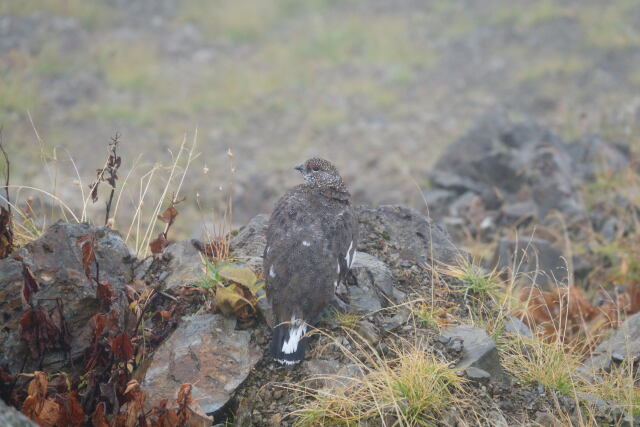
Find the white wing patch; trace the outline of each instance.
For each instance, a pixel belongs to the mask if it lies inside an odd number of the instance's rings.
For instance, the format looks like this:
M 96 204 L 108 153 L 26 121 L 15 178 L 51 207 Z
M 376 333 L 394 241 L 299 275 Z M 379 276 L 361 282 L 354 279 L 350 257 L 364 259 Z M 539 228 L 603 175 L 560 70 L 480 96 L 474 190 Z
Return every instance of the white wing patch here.
M 275 271 L 273 266 L 272 264 L 269 270 L 269 276 L 273 278 L 277 277 L 276 276 Z
M 283 343 L 282 352 L 286 354 L 291 354 L 297 351 L 298 344 L 306 332 L 307 330 L 307 324 L 303 321 L 299 320 L 292 316 L 291 322 L 291 326 L 289 328 L 289 339 Z
M 302 242 L 303 245 L 308 247 L 309 245 L 310 247 L 310 242 L 309 242 L 305 240 Z
M 340 264 L 338 259 L 337 264 L 337 273 L 340 274 Z

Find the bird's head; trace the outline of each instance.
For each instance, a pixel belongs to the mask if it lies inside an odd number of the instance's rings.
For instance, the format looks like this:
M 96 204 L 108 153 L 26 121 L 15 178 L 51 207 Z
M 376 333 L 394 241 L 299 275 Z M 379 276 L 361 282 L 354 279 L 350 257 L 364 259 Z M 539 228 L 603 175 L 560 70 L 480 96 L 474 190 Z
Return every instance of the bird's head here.
M 319 188 L 333 188 L 338 190 L 345 191 L 345 186 L 343 181 L 335 166 L 328 161 L 321 158 L 312 158 L 295 167 L 302 175 L 306 184 L 312 187 Z

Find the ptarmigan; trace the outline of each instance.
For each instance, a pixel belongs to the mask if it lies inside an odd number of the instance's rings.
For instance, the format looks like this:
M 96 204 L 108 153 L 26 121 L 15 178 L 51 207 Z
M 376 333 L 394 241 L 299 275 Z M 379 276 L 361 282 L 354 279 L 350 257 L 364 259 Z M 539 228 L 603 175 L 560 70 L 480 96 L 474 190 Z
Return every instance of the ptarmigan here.
M 350 204 L 350 195 L 336 168 L 328 161 L 318 158 L 312 158 L 294 168 L 303 174 L 304 183 L 289 190 L 277 203 L 269 221 L 263 266 L 266 280 L 266 292 L 273 309 L 275 325 L 270 349 L 273 357 L 281 363 L 290 365 L 301 361 L 304 356 L 308 326 L 315 323 L 320 315 L 334 297 L 337 286 L 344 280 L 356 256 L 357 238 L 357 221 Z

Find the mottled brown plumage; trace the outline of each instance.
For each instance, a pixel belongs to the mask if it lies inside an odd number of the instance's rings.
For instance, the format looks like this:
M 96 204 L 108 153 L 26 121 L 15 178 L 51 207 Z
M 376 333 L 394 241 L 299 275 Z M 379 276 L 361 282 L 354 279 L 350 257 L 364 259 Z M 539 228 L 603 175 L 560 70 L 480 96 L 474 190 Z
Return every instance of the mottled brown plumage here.
M 286 192 L 277 203 L 269 221 L 264 259 L 267 296 L 272 305 L 276 322 L 271 347 L 272 356 L 282 363 L 293 364 L 303 359 L 305 341 L 302 337 L 307 330 L 307 325 L 314 323 L 333 298 L 337 285 L 344 280 L 355 256 L 357 241 L 357 222 L 350 204 L 350 195 L 336 168 L 328 161 L 316 157 L 295 168 L 302 173 L 306 183 L 297 186 Z

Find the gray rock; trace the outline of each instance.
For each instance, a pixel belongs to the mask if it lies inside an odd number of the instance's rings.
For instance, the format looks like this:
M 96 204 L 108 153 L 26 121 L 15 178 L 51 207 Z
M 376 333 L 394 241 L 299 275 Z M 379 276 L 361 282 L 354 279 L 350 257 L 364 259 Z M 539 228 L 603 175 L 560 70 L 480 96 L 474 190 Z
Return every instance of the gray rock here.
M 377 328 L 371 322 L 367 321 L 359 321 L 356 327 L 356 331 L 363 339 L 367 341 L 368 344 L 372 346 L 376 344 L 380 341 L 380 337 Z
M 510 334 L 519 335 L 530 338 L 533 338 L 533 334 L 531 330 L 520 318 L 510 315 L 506 317 L 505 326 L 505 331 Z
M 410 311 L 405 308 L 400 308 L 397 313 L 393 316 L 387 321 L 383 323 L 383 329 L 388 332 L 394 330 L 400 326 L 406 323 L 410 316 Z
M 526 277 L 528 281 L 533 280 L 536 285 L 543 286 L 549 286 L 568 282 L 569 273 L 567 267 L 562 251 L 548 241 L 537 238 L 529 238 L 518 240 L 506 238 L 501 238 L 498 242 L 493 263 L 497 266 L 498 270 L 510 268 L 514 265 L 518 265 L 518 272 Z
M 266 323 L 272 329 L 274 325 L 274 320 L 273 309 L 266 296 L 266 292 L 263 285 L 258 290 L 256 294 L 257 300 L 257 307 L 259 311 Z
M 15 408 L 6 405 L 4 401 L 0 398 L 0 425 L 4 427 L 37 427 L 38 425 L 29 419 L 19 411 Z
M 591 357 L 585 361 L 584 366 L 580 368 L 581 373 L 589 377 L 596 375 L 602 371 L 608 371 L 613 363 L 618 363 L 614 359 L 623 359 L 623 362 L 635 362 L 640 360 L 640 313 L 636 313 L 625 320 L 618 330 L 609 338 L 601 343 L 592 353 Z
M 462 342 L 462 357 L 456 366 L 456 369 L 464 371 L 471 367 L 481 369 L 490 374 L 493 380 L 509 381 L 501 365 L 496 346 L 494 342 L 483 329 L 474 326 L 466 325 L 459 325 L 448 328 L 444 331 L 441 336 L 442 341 L 453 343 Z
M 266 242 L 266 231 L 268 224 L 269 216 L 265 214 L 259 214 L 253 218 L 232 237 L 230 243 L 230 248 L 234 257 L 250 261 L 259 258 L 261 265 Z
M 361 206 L 356 208 L 360 227 L 358 250 L 377 255 L 384 262 L 388 265 L 405 261 L 413 263 L 429 263 L 433 262 L 454 263 L 459 257 L 467 255 L 455 247 L 448 232 L 443 228 L 413 209 L 397 205 L 387 205 L 376 208 Z
M 309 379 L 306 385 L 314 389 L 320 389 L 324 388 L 329 389 L 346 386 L 354 380 L 363 376 L 362 370 L 357 366 L 353 364 L 342 365 L 340 362 L 334 359 L 311 359 L 303 365 L 306 375 Z
M 524 214 L 542 219 L 554 211 L 559 211 L 571 220 L 586 219 L 584 205 L 575 186 L 572 165 L 572 158 L 563 142 L 548 130 L 531 123 L 512 123 L 506 114 L 499 112 L 486 115 L 464 136 L 449 146 L 434 166 L 430 177 L 435 189 L 454 190 L 460 195 L 469 193 L 481 196 L 488 210 L 495 209 L 494 204 L 512 204 L 506 210 L 504 218 L 515 221 Z M 440 215 L 453 210 L 454 215 L 465 213 L 454 206 L 454 201 L 437 209 L 435 213 Z M 494 189 L 498 190 L 502 200 L 491 200 L 486 196 L 494 193 Z M 518 203 L 524 203 L 519 206 L 512 206 Z
M 374 290 L 367 287 L 351 286 L 349 289 L 349 310 L 355 313 L 366 314 L 376 312 L 382 309 L 382 305 Z
M 351 271 L 355 280 L 355 285 L 366 290 L 372 290 L 377 293 L 381 302 L 382 306 L 388 306 L 389 301 L 395 302 L 394 297 L 393 275 L 387 266 L 377 258 L 364 252 L 359 252 L 352 266 Z
M 491 378 L 491 376 L 486 370 L 472 366 L 465 369 L 464 372 L 466 377 L 473 381 L 483 383 L 488 382 Z
M 184 318 L 177 330 L 157 349 L 141 383 L 148 395 L 148 405 L 153 406 L 162 398 L 167 398 L 172 403 L 182 383 L 193 383 L 193 399 L 197 401 L 204 412 L 208 414 L 216 412 L 226 404 L 260 358 L 262 352 L 250 342 L 251 336 L 249 331 L 235 331 L 236 320 L 219 315 L 203 314 Z
M 204 273 L 202 258 L 198 250 L 190 240 L 186 240 L 170 244 L 165 248 L 162 254 L 163 258 L 168 259 L 164 276 L 164 288 L 169 289 L 183 285 L 193 284 L 203 279 Z
M 82 263 L 82 251 L 77 239 L 90 232 L 96 234 L 95 255 L 100 267 L 99 280 L 108 280 L 116 293 L 115 307 L 121 306 L 119 312 L 124 312 L 124 287 L 132 279 L 132 254 L 119 233 L 106 227 L 97 227 L 84 223 L 70 223 L 58 222 L 50 227 L 41 237 L 19 249 L 15 254 L 22 257 L 33 273 L 42 288 L 31 298 L 50 311 L 55 307 L 55 299 L 60 298 L 64 305 L 64 315 L 72 335 L 71 357 L 75 359 L 81 357 L 91 341 L 92 327 L 89 320 L 98 310 L 95 281 L 87 279 Z M 19 320 L 24 310 L 21 294 L 23 284 L 22 267 L 13 255 L 0 261 L 0 311 L 0 340 L 3 344 L 4 351 L 0 352 L 0 364 L 4 364 L 12 374 L 19 373 L 25 358 L 29 361 L 24 370 L 31 371 L 37 368 L 35 361 L 30 360 L 29 352 L 19 335 Z M 64 352 L 54 349 L 46 353 L 42 367 L 48 372 L 59 370 L 66 366 L 68 359 Z M 95 267 L 92 267 L 91 274 L 95 274 Z

